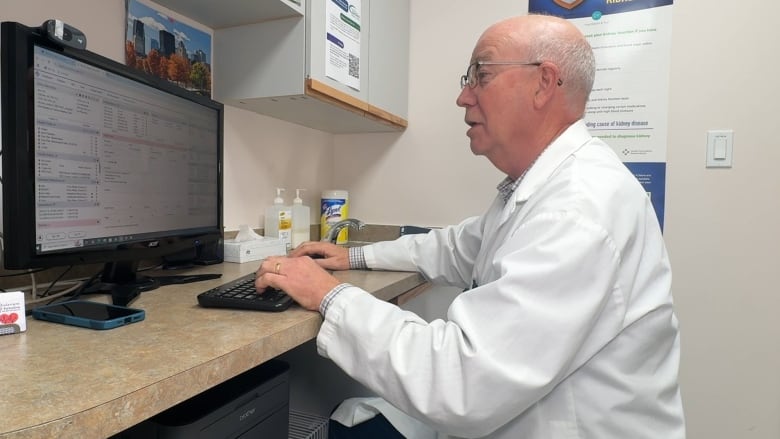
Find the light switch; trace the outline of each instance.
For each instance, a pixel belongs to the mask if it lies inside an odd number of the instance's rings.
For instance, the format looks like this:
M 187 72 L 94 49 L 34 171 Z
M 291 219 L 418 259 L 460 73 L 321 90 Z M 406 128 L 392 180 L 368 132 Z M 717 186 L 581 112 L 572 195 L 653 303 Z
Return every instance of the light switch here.
M 727 141 L 725 136 L 715 136 L 714 143 L 715 141 L 713 155 L 714 160 L 725 160 L 727 157 Z
M 707 134 L 706 166 L 709 168 L 716 167 L 732 167 L 733 145 L 733 130 L 709 130 Z

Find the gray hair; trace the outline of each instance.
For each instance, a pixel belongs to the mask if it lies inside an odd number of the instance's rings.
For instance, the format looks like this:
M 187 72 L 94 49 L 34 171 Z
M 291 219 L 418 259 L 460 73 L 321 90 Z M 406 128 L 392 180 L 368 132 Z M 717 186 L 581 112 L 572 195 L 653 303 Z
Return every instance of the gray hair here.
M 583 38 L 576 39 L 555 37 L 557 36 L 541 34 L 533 37 L 529 44 L 529 54 L 531 59 L 542 61 L 550 61 L 559 67 L 564 86 L 568 88 L 568 95 L 571 102 L 584 106 L 588 99 L 593 86 L 595 75 L 595 59 L 593 51 L 589 43 Z

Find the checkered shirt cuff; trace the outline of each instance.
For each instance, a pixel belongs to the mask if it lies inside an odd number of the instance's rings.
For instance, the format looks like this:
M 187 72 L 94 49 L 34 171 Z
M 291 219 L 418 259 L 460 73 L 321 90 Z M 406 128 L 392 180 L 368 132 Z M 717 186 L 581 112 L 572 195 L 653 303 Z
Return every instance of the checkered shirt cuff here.
M 349 263 L 350 269 L 366 269 L 367 267 L 366 260 L 365 260 L 363 248 L 358 246 L 359 247 L 349 247 Z
M 347 288 L 353 286 L 348 283 L 342 283 L 333 288 L 330 292 L 328 292 L 321 302 L 319 307 L 319 311 L 322 316 L 325 316 L 328 308 L 337 295 Z

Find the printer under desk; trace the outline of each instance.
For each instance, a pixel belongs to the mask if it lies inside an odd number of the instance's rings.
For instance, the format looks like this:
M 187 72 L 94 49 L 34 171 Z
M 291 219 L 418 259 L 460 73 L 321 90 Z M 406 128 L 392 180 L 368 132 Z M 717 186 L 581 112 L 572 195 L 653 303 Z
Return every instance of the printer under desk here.
M 227 439 L 252 438 L 287 439 L 289 430 L 289 364 L 278 360 L 271 360 L 187 400 L 115 436 L 114 439 L 147 439 L 151 438 L 166 439 Z

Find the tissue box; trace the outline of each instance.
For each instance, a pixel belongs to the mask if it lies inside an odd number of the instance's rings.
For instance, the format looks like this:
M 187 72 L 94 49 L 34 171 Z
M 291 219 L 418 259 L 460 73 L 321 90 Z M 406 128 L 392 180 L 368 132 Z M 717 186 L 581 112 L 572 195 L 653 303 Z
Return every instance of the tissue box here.
M 25 308 L 24 293 L 20 292 L 7 292 L 5 293 L 0 293 L 0 335 L 12 334 L 26 331 L 26 323 Z
M 286 244 L 280 239 L 276 238 L 260 237 L 260 239 L 236 242 L 234 239 L 228 239 L 224 241 L 224 261 L 228 262 L 241 263 L 260 260 L 270 256 L 286 255 Z

